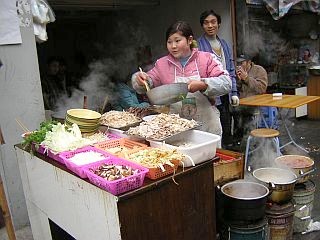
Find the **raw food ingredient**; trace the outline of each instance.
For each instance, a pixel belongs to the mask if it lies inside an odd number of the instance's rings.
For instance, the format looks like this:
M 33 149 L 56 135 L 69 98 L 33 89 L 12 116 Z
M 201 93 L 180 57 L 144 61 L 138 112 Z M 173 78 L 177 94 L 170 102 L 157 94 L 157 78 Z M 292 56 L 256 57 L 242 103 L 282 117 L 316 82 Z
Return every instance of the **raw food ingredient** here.
M 25 147 L 29 146 L 33 143 L 37 145 L 38 145 L 44 140 L 47 133 L 48 132 L 52 130 L 53 126 L 54 126 L 59 123 L 56 121 L 45 121 L 40 123 L 40 127 L 39 130 L 36 130 L 27 135 L 24 139 L 22 143 L 23 146 Z
M 162 114 L 157 115 L 152 119 L 142 123 L 136 127 L 132 127 L 126 132 L 130 135 L 137 135 L 146 138 L 157 140 L 162 140 L 173 135 L 193 128 L 199 125 L 196 121 L 182 118 L 177 114 Z
M 106 157 L 101 153 L 93 151 L 89 151 L 85 152 L 81 152 L 77 153 L 72 157 L 68 159 L 70 161 L 76 164 L 77 165 L 83 165 L 99 161 L 105 159 L 109 158 L 107 157 Z
M 96 169 L 92 169 L 91 167 L 90 171 L 91 171 L 97 175 L 109 181 L 119 180 L 120 179 L 139 173 L 139 169 L 134 170 L 130 167 L 128 166 L 120 165 L 108 164 L 104 163 Z
M 53 126 L 51 131 L 47 132 L 47 133 L 44 140 L 41 144 L 42 145 L 46 148 L 51 150 L 54 153 L 58 153 L 64 151 L 74 150 L 91 144 L 90 140 L 82 137 L 81 132 L 77 124 L 73 124 L 72 127 L 67 129 L 65 125 L 60 123 L 57 123 L 59 124 Z
M 112 128 L 120 128 L 137 123 L 141 121 L 141 119 L 137 117 L 133 114 L 128 112 L 122 111 L 110 111 L 103 114 L 100 119 L 100 124 L 108 126 Z
M 136 152 L 129 155 L 129 159 L 142 165 L 149 168 L 155 168 L 159 167 L 162 169 L 164 164 L 167 164 L 173 167 L 175 165 L 171 162 L 174 160 L 182 161 L 185 157 L 182 153 L 178 152 L 176 149 L 172 150 L 168 150 L 162 149 L 152 148 L 154 149 L 147 149 Z

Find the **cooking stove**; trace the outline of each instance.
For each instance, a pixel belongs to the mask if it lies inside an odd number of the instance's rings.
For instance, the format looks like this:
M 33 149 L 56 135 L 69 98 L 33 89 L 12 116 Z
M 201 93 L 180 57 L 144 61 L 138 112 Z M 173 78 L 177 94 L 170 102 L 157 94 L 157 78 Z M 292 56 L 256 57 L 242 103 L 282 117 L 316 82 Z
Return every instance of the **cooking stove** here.
M 280 215 L 289 213 L 294 211 L 294 205 L 292 200 L 286 203 L 280 204 L 272 202 L 267 202 L 266 207 L 266 214 L 275 215 Z

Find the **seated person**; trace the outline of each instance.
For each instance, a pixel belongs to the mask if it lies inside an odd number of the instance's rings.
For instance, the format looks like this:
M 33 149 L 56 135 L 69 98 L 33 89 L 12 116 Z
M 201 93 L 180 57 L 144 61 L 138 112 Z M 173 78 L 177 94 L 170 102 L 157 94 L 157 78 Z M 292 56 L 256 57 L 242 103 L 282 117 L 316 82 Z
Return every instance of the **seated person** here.
M 138 99 L 137 93 L 136 92 L 131 85 L 131 79 L 129 78 L 130 79 L 126 82 L 122 81 L 116 83 L 115 88 L 117 92 L 116 97 L 116 99 L 113 105 L 113 109 L 119 111 L 126 110 L 132 107 L 146 108 L 147 107 L 151 105 L 147 102 L 140 102 Z
M 251 96 L 265 93 L 267 88 L 268 83 L 268 79 L 266 70 L 261 66 L 253 63 L 250 56 L 242 54 L 237 59 L 237 66 L 236 70 L 237 80 L 237 87 L 240 97 L 240 99 Z M 234 129 L 234 137 L 235 141 L 239 144 L 246 134 L 252 129 L 249 125 L 253 123 L 253 118 L 256 111 L 258 110 L 254 107 L 243 106 L 233 107 Z

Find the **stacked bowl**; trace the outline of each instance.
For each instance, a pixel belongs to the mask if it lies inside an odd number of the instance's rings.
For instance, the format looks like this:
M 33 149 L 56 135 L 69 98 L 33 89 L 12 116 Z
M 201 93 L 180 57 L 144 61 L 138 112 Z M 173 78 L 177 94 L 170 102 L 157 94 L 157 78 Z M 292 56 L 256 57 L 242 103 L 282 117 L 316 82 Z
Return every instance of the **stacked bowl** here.
M 68 127 L 71 127 L 73 123 L 77 124 L 79 128 L 82 133 L 92 133 L 96 132 L 99 126 L 99 120 L 101 116 L 101 114 L 95 111 L 90 110 L 86 109 L 69 109 L 66 114 L 65 123 Z

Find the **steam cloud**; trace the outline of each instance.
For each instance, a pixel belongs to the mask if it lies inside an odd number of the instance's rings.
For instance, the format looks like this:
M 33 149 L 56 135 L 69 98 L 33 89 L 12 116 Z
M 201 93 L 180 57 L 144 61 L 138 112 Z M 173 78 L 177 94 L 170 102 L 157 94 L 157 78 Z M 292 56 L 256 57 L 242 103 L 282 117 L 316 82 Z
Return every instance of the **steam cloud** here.
M 255 56 L 259 55 L 260 60 L 266 64 L 274 64 L 277 60 L 277 56 L 289 50 L 290 44 L 286 40 L 282 39 L 278 33 L 273 32 L 270 28 L 266 30 L 262 25 L 257 22 L 251 21 L 249 27 L 249 33 L 244 36 L 239 36 L 238 41 L 239 46 L 242 46 L 242 51 L 248 55 Z
M 84 96 L 87 95 L 88 107 L 90 109 L 100 111 L 105 101 L 105 100 L 114 101 L 116 96 L 116 89 L 115 84 L 120 81 L 124 82 L 130 79 L 132 74 L 138 70 L 137 55 L 137 50 L 139 47 L 147 45 L 149 43 L 146 32 L 143 28 L 142 24 L 128 23 L 128 21 L 124 20 L 118 22 L 114 29 L 108 32 L 108 42 L 102 43 L 95 43 L 94 45 L 100 52 L 103 57 L 90 63 L 89 66 L 89 74 L 80 80 L 79 89 L 74 89 L 70 97 L 63 95 L 59 100 L 56 106 L 55 113 L 52 115 L 60 118 L 64 118 L 67 110 L 74 108 L 82 108 Z M 111 81 L 112 77 L 115 81 Z

